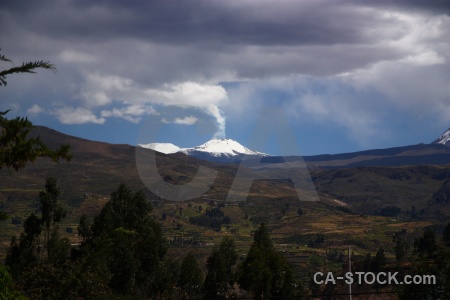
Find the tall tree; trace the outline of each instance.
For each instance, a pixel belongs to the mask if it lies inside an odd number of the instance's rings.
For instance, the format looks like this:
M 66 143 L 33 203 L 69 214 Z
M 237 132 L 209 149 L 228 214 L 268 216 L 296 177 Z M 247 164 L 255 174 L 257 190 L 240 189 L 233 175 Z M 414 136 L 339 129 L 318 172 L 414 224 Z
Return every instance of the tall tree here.
M 380 247 L 376 254 L 371 263 L 371 271 L 375 272 L 379 272 L 381 268 L 385 266 L 386 264 L 386 258 L 385 256 L 383 247 Z
M 45 191 L 41 191 L 39 195 L 40 201 L 40 207 L 42 216 L 41 221 L 47 231 L 45 235 L 47 256 L 48 260 L 54 259 L 59 261 L 64 260 L 64 256 L 68 256 L 64 252 L 63 248 L 67 248 L 68 241 L 60 240 L 58 232 L 58 227 L 56 224 L 66 217 L 67 213 L 65 209 L 62 206 L 59 199 L 60 192 L 60 188 L 56 179 L 51 177 L 46 180 Z
M 106 204 L 89 229 L 83 228 L 84 233 L 88 229 L 85 241 L 82 246 L 85 260 L 88 264 L 96 266 L 106 274 L 110 274 L 109 285 L 115 292 L 125 295 L 132 295 L 136 297 L 146 297 L 155 294 L 155 286 L 162 261 L 167 249 L 167 243 L 163 235 L 161 227 L 154 221 L 151 215 L 152 207 L 143 192 L 134 193 L 122 183 L 116 191 L 112 193 L 110 201 Z
M 399 263 L 405 259 L 407 255 L 409 247 L 408 243 L 403 239 L 399 233 L 396 233 L 394 236 L 393 240 L 396 244 L 394 249 L 397 263 Z
M 27 136 L 33 127 L 33 125 L 27 118 L 19 117 L 12 119 L 7 119 L 5 116 L 10 110 L 0 111 L 0 169 L 4 167 L 11 168 L 17 171 L 23 168 L 27 163 L 35 161 L 39 157 L 48 157 L 57 162 L 61 158 L 68 160 L 71 159 L 70 149 L 69 145 L 61 145 L 57 150 L 51 150 L 37 137 L 31 138 Z M 6 76 L 17 73 L 35 73 L 35 70 L 41 68 L 56 71 L 54 65 L 45 61 L 35 61 L 33 62 L 24 62 L 22 65 L 3 70 L 0 70 L 0 86 L 7 86 Z M 12 63 L 12 61 L 0 53 L 0 62 L 5 62 Z
M 301 294 L 302 288 L 301 284 L 295 280 L 290 264 L 287 261 L 274 247 L 270 238 L 266 225 L 262 223 L 254 235 L 254 241 L 245 259 L 240 266 L 240 274 L 238 282 L 242 289 L 246 290 L 252 293 L 255 299 L 260 299 L 272 297 L 288 297 Z
M 24 231 L 17 240 L 16 236 L 12 237 L 10 246 L 7 253 L 6 260 L 6 265 L 9 266 L 12 271 L 13 276 L 18 276 L 22 271 L 35 265 L 39 262 L 41 256 L 42 248 L 41 242 L 39 237 L 42 230 L 42 226 L 41 219 L 33 213 L 26 219 L 23 225 Z
M 235 271 L 234 268 L 238 257 L 235 246 L 234 239 L 230 237 L 224 237 L 221 242 L 218 248 L 215 248 L 207 260 L 207 268 L 208 272 L 205 281 L 205 291 L 207 299 L 212 299 L 216 298 L 221 299 L 227 299 L 234 296 Z
M 68 257 L 70 246 L 70 241 L 66 238 L 60 238 L 58 231 L 59 227 L 57 225 L 65 215 L 65 211 L 60 204 L 59 197 L 60 189 L 56 179 L 52 178 L 48 178 L 45 187 L 45 191 L 41 191 L 39 196 L 41 217 L 39 217 L 33 213 L 28 217 L 24 223 L 24 231 L 18 240 L 14 235 L 12 238 L 11 245 L 8 251 L 6 262 L 16 274 L 41 262 L 42 262 L 42 256 L 46 254 L 46 259 L 48 263 L 62 264 Z M 43 228 L 45 231 L 45 243 L 43 246 L 40 238 Z
M 450 223 L 448 223 L 444 230 L 443 236 L 443 240 L 446 246 L 449 247 L 450 247 Z
M 178 284 L 181 289 L 184 293 L 184 298 L 193 299 L 200 299 L 203 289 L 203 273 L 199 266 L 198 262 L 192 252 L 189 252 L 184 258 L 181 264 L 180 271 L 180 275 Z
M 426 254 L 428 258 L 429 258 L 433 257 L 438 248 L 437 243 L 435 237 L 435 233 L 429 228 L 427 228 L 424 233 L 422 237 L 416 238 L 414 244 L 414 251 L 421 257 L 425 255 Z
M 26 297 L 22 295 L 19 291 L 16 290 L 13 284 L 12 278 L 8 271 L 6 267 L 0 265 L 0 299 L 19 299 L 17 300 L 27 299 Z

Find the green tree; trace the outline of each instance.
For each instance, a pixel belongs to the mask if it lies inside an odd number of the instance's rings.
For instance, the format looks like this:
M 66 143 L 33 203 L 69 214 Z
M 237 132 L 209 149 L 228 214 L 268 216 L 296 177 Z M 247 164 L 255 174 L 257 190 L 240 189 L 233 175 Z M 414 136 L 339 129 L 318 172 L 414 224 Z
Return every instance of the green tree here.
M 26 297 L 22 295 L 19 291 L 16 290 L 13 284 L 12 278 L 8 271 L 6 267 L 0 265 L 0 299 L 6 299 L 4 300 L 15 299 L 20 300 L 24 299 L 28 299 Z
M 443 236 L 443 240 L 446 246 L 449 247 L 450 247 L 450 223 L 448 223 L 444 230 Z
M 42 256 L 46 254 L 46 259 L 49 263 L 60 264 L 64 262 L 68 257 L 70 249 L 70 241 L 66 238 L 61 238 L 59 234 L 59 228 L 56 223 L 60 221 L 65 216 L 65 212 L 60 203 L 59 198 L 60 189 L 55 178 L 48 178 L 45 187 L 45 191 L 41 191 L 39 195 L 41 217 L 36 216 L 33 212 L 24 223 L 24 231 L 18 239 L 14 236 L 12 237 L 11 244 L 6 257 L 6 263 L 14 272 L 13 276 L 21 273 L 25 270 L 32 267 L 37 264 L 42 262 Z M 45 241 L 44 246 L 41 242 L 40 236 L 44 228 L 45 232 Z
M 371 271 L 376 272 L 380 271 L 380 269 L 386 265 L 386 258 L 384 253 L 384 249 L 381 247 L 380 247 L 376 254 L 371 263 Z
M 394 237 L 393 239 L 396 244 L 394 249 L 397 263 L 399 263 L 404 260 L 407 256 L 408 251 L 409 247 L 408 243 L 397 233 Z
M 157 299 L 178 299 L 183 297 L 181 290 L 178 286 L 178 282 L 180 277 L 180 261 L 176 260 L 167 257 L 160 263 L 159 271 L 153 286 L 154 293 Z
M 28 135 L 34 125 L 26 118 L 17 117 L 9 120 L 4 117 L 10 110 L 5 111 L 0 111 L 0 169 L 4 167 L 16 169 L 16 171 L 22 168 L 29 162 L 33 162 L 39 157 L 48 157 L 57 162 L 61 158 L 62 158 L 70 161 L 71 157 L 69 145 L 63 145 L 55 150 L 51 150 L 41 141 L 39 137 L 29 138 Z M 56 71 L 54 65 L 45 61 L 36 61 L 32 62 L 25 62 L 20 65 L 0 71 L 0 86 L 7 86 L 6 77 L 13 74 L 20 73 L 35 73 L 35 70 L 41 68 Z M 12 61 L 0 53 L 0 62 L 5 62 L 12 63 Z
M 42 230 L 42 226 L 41 219 L 34 214 L 31 214 L 23 224 L 24 231 L 17 240 L 16 235 L 12 237 L 10 246 L 7 253 L 5 264 L 13 271 L 13 275 L 16 276 L 26 269 L 36 265 L 39 261 L 41 256 L 42 248 L 41 242 L 39 237 Z
M 235 272 L 234 267 L 238 257 L 235 246 L 234 239 L 230 237 L 224 237 L 221 242 L 218 248 L 215 248 L 207 260 L 207 268 L 208 272 L 205 281 L 205 292 L 208 299 L 220 298 L 224 299 L 228 299 L 235 296 L 234 290 L 235 276 Z
M 71 299 L 111 299 L 113 295 L 111 290 L 106 284 L 103 274 L 99 271 L 85 265 L 68 260 L 60 265 L 56 265 L 48 263 L 43 263 L 30 268 L 26 271 L 23 277 L 19 282 L 20 288 L 26 295 L 32 299 L 56 299 L 60 300 Z
M 67 216 L 67 211 L 63 208 L 59 199 L 60 191 L 60 186 L 55 178 L 51 177 L 47 179 L 45 186 L 45 191 L 41 191 L 39 195 L 40 203 L 40 208 L 42 216 L 41 221 L 46 230 L 45 234 L 47 257 L 49 261 L 59 262 L 64 261 L 68 254 L 68 249 L 71 245 L 67 239 L 61 240 L 59 236 L 57 223 Z
M 179 279 L 178 284 L 181 289 L 183 293 L 184 298 L 192 299 L 196 299 L 200 298 L 203 291 L 203 279 L 204 281 L 203 273 L 199 266 L 198 262 L 192 252 L 189 252 L 186 256 L 182 261 L 180 269 L 180 275 Z
M 399 299 L 417 300 L 430 299 L 450 299 L 450 249 L 444 245 L 440 245 L 436 244 L 434 232 L 428 228 L 425 231 L 422 237 L 415 240 L 415 252 L 419 255 L 418 259 L 413 261 L 408 271 L 409 275 L 435 275 L 436 282 L 432 284 L 424 284 L 404 285 L 401 293 Z M 426 241 L 431 244 L 426 245 Z M 446 234 L 444 229 L 444 236 Z
M 7 84 L 6 77 L 13 74 L 20 73 L 35 73 L 35 70 L 40 68 L 45 69 L 49 69 L 55 72 L 56 70 L 55 66 L 49 62 L 44 61 L 40 60 L 42 61 L 27 62 L 23 62 L 21 66 L 15 66 L 11 68 L 3 70 L 0 71 L 0 86 L 6 86 Z M 0 61 L 7 62 L 8 62 L 12 64 L 14 63 L 4 55 L 0 54 Z M 0 53 L 1 51 L 2 50 L 0 47 Z
M 245 259 L 240 266 L 240 274 L 238 280 L 240 287 L 252 293 L 255 299 L 260 299 L 274 297 L 287 298 L 293 296 L 300 296 L 303 288 L 300 283 L 295 280 L 290 264 L 286 260 L 274 247 L 271 241 L 266 225 L 262 223 L 254 235 L 254 241 Z
M 416 238 L 414 244 L 414 251 L 421 257 L 425 255 L 426 254 L 428 258 L 430 258 L 434 255 L 438 248 L 434 232 L 429 228 L 427 228 L 424 233 L 422 237 Z
M 33 125 L 27 118 L 17 117 L 14 119 L 8 119 L 4 117 L 9 111 L 0 112 L 0 169 L 4 167 L 10 169 L 19 170 L 25 167 L 28 162 L 33 162 L 39 157 L 48 157 L 57 163 L 61 157 L 62 159 L 71 160 L 70 146 L 66 144 L 61 146 L 55 150 L 51 150 L 41 141 L 39 137 L 28 137 Z
M 145 297 L 155 294 L 157 278 L 167 247 L 167 243 L 163 235 L 161 227 L 154 221 L 151 215 L 152 207 L 143 192 L 134 193 L 122 183 L 116 191 L 112 193 L 110 201 L 105 205 L 88 230 L 85 241 L 82 245 L 83 260 L 86 264 L 95 266 L 104 273 L 109 275 L 108 284 L 115 292 L 124 295 L 132 295 L 136 297 Z

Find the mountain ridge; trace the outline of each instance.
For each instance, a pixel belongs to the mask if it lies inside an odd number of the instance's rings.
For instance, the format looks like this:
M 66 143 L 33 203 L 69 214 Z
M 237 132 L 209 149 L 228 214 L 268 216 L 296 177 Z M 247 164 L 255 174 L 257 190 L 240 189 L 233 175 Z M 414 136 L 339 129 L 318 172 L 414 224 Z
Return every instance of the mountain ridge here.
M 239 162 L 244 157 L 249 157 L 254 158 L 271 156 L 268 154 L 252 150 L 242 145 L 235 140 L 222 138 L 223 139 L 212 139 L 201 145 L 189 148 L 181 148 L 171 143 L 159 143 L 139 144 L 138 146 L 156 151 L 162 153 L 167 154 L 182 153 L 186 155 L 210 161 L 226 163 L 235 162 Z
M 380 149 L 375 149 L 337 154 L 325 154 L 305 156 L 292 156 L 293 160 L 304 161 L 309 167 L 314 168 L 356 167 L 363 166 L 394 166 L 409 165 L 432 164 L 439 165 L 450 164 L 450 143 L 445 144 L 437 142 L 429 144 L 421 144 Z M 56 147 L 64 143 L 69 143 L 74 151 L 82 150 L 82 155 L 102 155 L 107 157 L 116 158 L 127 156 L 132 154 L 134 156 L 135 146 L 124 144 L 112 144 L 105 142 L 94 141 L 65 134 L 44 126 L 36 126 L 29 135 L 34 136 L 41 135 L 45 143 L 52 147 Z M 272 156 L 264 153 L 251 150 L 235 141 L 228 139 L 217 140 L 231 143 L 235 143 L 241 148 L 239 153 L 234 153 L 231 146 L 226 152 L 227 155 L 211 155 L 208 142 L 196 147 L 190 148 L 180 148 L 170 143 L 152 143 L 155 145 L 164 145 L 168 148 L 179 149 L 181 150 L 166 155 L 172 156 L 175 155 L 181 157 L 185 155 L 192 158 L 218 163 L 239 163 L 243 157 L 245 157 L 256 160 L 263 158 L 262 163 L 273 163 L 280 162 L 280 156 Z M 450 130 L 446 130 L 450 134 Z
M 450 128 L 449 128 L 435 140 L 431 143 L 434 144 L 441 144 L 450 147 Z

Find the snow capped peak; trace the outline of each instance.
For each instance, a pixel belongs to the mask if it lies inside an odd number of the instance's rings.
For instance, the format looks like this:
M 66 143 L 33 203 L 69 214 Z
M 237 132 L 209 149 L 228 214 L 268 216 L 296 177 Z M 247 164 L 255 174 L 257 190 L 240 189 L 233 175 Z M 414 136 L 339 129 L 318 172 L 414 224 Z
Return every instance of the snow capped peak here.
M 266 156 L 268 155 L 260 152 L 253 151 L 245 147 L 236 141 L 231 139 L 227 139 L 221 138 L 223 139 L 213 139 L 199 146 L 192 148 L 183 149 L 182 152 L 188 154 L 194 151 L 205 152 L 209 153 L 214 156 L 227 156 L 227 157 L 239 155 L 255 155 Z
M 179 147 L 171 143 L 150 143 L 148 144 L 139 144 L 138 146 L 145 148 L 151 149 L 161 153 L 168 154 L 175 153 L 181 150 Z
M 151 149 L 165 154 L 178 153 L 184 153 L 184 154 L 208 160 L 208 157 L 215 158 L 234 159 L 232 160 L 239 159 L 244 155 L 255 156 L 271 156 L 264 153 L 251 150 L 242 145 L 236 141 L 229 139 L 221 138 L 223 139 L 212 139 L 201 145 L 191 148 L 182 148 L 170 143 L 159 143 L 139 144 L 138 146 Z
M 434 141 L 433 140 L 433 144 L 442 144 L 448 146 L 450 146 L 450 127 L 448 130 L 444 132 L 441 136 Z

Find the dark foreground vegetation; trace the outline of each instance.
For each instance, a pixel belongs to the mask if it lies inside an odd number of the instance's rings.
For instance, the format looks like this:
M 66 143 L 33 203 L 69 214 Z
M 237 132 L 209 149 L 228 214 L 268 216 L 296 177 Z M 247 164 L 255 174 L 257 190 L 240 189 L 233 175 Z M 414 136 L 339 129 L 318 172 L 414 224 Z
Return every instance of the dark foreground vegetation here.
M 206 261 L 206 266 L 201 266 L 193 252 L 188 252 L 180 259 L 174 259 L 166 255 L 169 246 L 160 225 L 151 214 L 153 208 L 143 192 L 133 192 L 122 183 L 96 217 L 90 220 L 85 215 L 80 218 L 78 229 L 81 243 L 72 245 L 68 239 L 60 236 L 59 224 L 67 214 L 59 201 L 60 189 L 57 180 L 49 177 L 43 190 L 39 195 L 39 212 L 30 214 L 23 224 L 23 231 L 19 237 L 13 235 L 6 259 L 6 266 L 0 266 L 0 299 L 208 299 L 226 299 L 244 297 L 259 299 L 310 299 L 316 297 L 323 299 L 336 299 L 336 295 L 345 294 L 346 288 L 337 284 L 319 285 L 300 281 L 290 264 L 280 252 L 275 249 L 265 224 L 261 224 L 253 235 L 253 242 L 245 256 L 239 257 L 233 237 L 225 236 L 219 245 L 213 248 Z M 368 285 L 353 286 L 355 297 L 366 294 L 397 295 L 401 299 L 450 299 L 450 228 L 450 224 L 438 235 L 430 228 L 412 242 L 404 229 L 394 235 L 395 249 L 395 260 L 387 258 L 382 247 L 373 255 L 355 256 L 352 272 L 399 272 L 399 281 L 406 275 L 436 275 L 437 284 L 400 286 Z M 341 259 L 337 252 L 328 251 L 330 261 Z M 323 243 L 324 236 L 317 236 L 317 244 Z M 341 272 L 346 272 L 347 265 L 343 263 Z
M 134 193 L 123 184 L 111 195 L 111 199 L 90 223 L 84 215 L 80 220 L 78 232 L 83 241 L 78 245 L 71 245 L 68 239 L 60 237 L 58 224 L 66 216 L 59 200 L 60 188 L 54 178 L 48 178 L 44 191 L 39 194 L 39 213 L 30 215 L 23 224 L 23 232 L 18 238 L 14 236 L 6 258 L 6 267 L 1 267 L 1 279 L 5 287 L 0 291 L 3 300 L 21 296 L 33 299 L 193 299 L 233 298 L 237 296 L 238 286 L 256 298 L 279 297 L 300 297 L 305 293 L 302 284 L 297 281 L 288 262 L 274 247 L 264 224 L 254 233 L 254 240 L 245 258 L 238 264 L 238 256 L 233 238 L 225 236 L 219 246 L 214 248 L 207 260 L 206 275 L 202 270 L 193 253 L 189 252 L 181 261 L 172 259 L 166 256 L 168 245 L 160 226 L 151 216 L 152 207 L 142 192 Z

